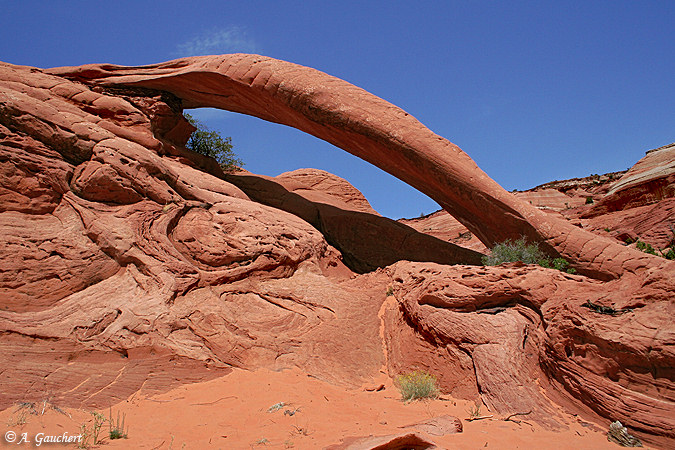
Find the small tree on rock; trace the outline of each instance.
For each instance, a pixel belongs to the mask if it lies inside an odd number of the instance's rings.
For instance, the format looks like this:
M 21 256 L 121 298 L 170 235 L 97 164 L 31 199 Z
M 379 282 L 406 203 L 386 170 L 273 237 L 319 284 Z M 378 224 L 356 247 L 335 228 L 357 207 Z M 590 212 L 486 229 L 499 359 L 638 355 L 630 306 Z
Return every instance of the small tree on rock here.
M 204 124 L 200 122 L 189 114 L 185 113 L 184 115 L 188 122 L 197 128 L 191 135 L 186 144 L 186 148 L 206 156 L 214 158 L 225 172 L 232 172 L 237 171 L 245 164 L 237 156 L 232 149 L 231 137 L 222 137 L 218 132 L 209 130 Z

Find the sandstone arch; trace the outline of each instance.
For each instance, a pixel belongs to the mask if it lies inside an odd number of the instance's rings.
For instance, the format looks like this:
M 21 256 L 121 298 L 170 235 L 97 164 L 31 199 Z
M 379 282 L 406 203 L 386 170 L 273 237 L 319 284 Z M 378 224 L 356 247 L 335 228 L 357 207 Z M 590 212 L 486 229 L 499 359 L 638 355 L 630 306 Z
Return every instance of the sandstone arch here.
M 264 58 L 231 55 L 187 60 L 140 68 L 92 66 L 51 70 L 90 86 L 32 68 L 0 64 L 0 187 L 4 188 L 0 226 L 1 258 L 0 297 L 6 300 L 0 313 L 0 346 L 9 358 L 6 389 L 0 407 L 23 398 L 28 386 L 56 387 L 73 402 L 106 403 L 138 390 L 167 358 L 182 357 L 187 381 L 205 362 L 219 368 L 298 367 L 336 382 L 346 379 L 356 383 L 378 373 L 386 358 L 391 376 L 410 361 L 435 363 L 449 393 L 455 391 L 459 379 L 467 395 L 481 395 L 494 409 L 511 413 L 516 401 L 539 421 L 552 416 L 540 393 L 564 395 L 561 405 L 573 397 L 572 408 L 585 404 L 601 416 L 665 440 L 673 438 L 673 263 L 629 250 L 542 215 L 499 189 L 460 150 L 441 152 L 452 146 L 393 106 L 343 82 L 306 68 Z M 522 264 L 484 268 L 404 262 L 354 277 L 342 270 L 341 259 L 321 232 L 296 215 L 265 206 L 235 187 L 194 167 L 171 142 L 180 142 L 182 120 L 166 102 L 176 99 L 163 93 L 123 86 L 160 86 L 182 97 L 186 105 L 221 103 L 304 127 L 355 151 L 373 151 L 372 157 L 446 201 L 448 208 L 477 207 L 459 194 L 461 185 L 487 206 L 509 201 L 508 211 L 465 211 L 464 218 L 491 240 L 501 230 L 490 218 L 527 229 L 591 273 L 619 279 L 606 282 Z M 94 366 L 88 361 L 69 362 L 68 354 L 94 350 L 110 367 L 96 384 L 84 383 Z M 634 311 L 612 317 L 587 310 L 587 301 Z M 245 71 L 264 63 L 267 69 L 251 82 Z M 134 354 L 147 363 L 133 372 L 124 368 L 139 363 Z M 434 191 L 438 179 L 454 182 Z M 100 88 L 120 82 L 123 89 Z M 29 358 L 30 370 L 17 363 Z M 168 353 L 153 357 L 155 347 Z M 133 357 L 119 364 L 120 355 Z M 491 363 L 508 370 L 492 370 Z
M 572 261 L 582 273 L 601 278 L 615 278 L 625 271 L 635 271 L 664 263 L 639 252 L 627 250 L 613 242 L 583 231 L 564 221 L 550 217 L 508 193 L 480 169 L 466 153 L 446 139 L 435 134 L 403 110 L 347 82 L 311 68 L 258 55 L 234 54 L 186 58 L 153 65 L 130 67 L 103 64 L 50 69 L 46 72 L 96 85 L 142 87 L 167 91 L 181 98 L 185 108 L 213 107 L 255 116 L 265 120 L 294 127 L 327 141 L 381 168 L 431 197 L 456 218 L 489 247 L 505 239 L 525 235 L 529 240 L 541 242 L 550 254 L 559 254 Z

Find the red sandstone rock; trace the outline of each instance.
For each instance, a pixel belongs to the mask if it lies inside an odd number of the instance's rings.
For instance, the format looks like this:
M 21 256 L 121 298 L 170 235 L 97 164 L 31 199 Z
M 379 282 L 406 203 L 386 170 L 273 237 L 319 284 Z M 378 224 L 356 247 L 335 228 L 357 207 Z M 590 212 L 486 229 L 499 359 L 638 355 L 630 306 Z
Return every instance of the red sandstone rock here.
M 581 217 L 592 217 L 606 213 L 655 203 L 663 199 L 675 197 L 675 143 L 650 151 L 618 180 L 612 184 L 607 194 L 591 209 Z
M 626 242 L 629 237 L 635 243 L 638 239 L 651 245 L 656 249 L 663 249 L 674 244 L 675 234 L 675 199 L 669 198 L 656 203 L 608 213 L 581 220 L 581 224 L 587 228 L 599 234 L 607 234 L 622 242 Z
M 572 262 L 576 269 L 587 275 L 606 279 L 615 278 L 627 270 L 641 270 L 661 263 L 624 248 L 613 241 L 584 231 L 565 221 L 549 216 L 505 191 L 476 166 L 474 161 L 455 145 L 430 131 L 406 112 L 375 96 L 346 82 L 310 68 L 258 55 L 235 54 L 218 56 L 194 57 L 141 67 L 128 67 L 109 65 L 92 65 L 51 69 L 47 72 L 95 86 L 147 88 L 170 92 L 182 100 L 185 107 L 214 107 L 255 116 L 294 127 L 323 139 L 383 169 L 430 196 L 489 247 L 508 238 L 516 239 L 524 235 L 530 240 L 540 242 L 543 249 L 552 254 L 560 254 Z M 195 83 L 202 83 L 199 91 L 192 89 Z
M 400 222 L 413 228 L 422 233 L 428 234 L 437 238 L 454 244 L 463 247 L 483 253 L 489 251 L 482 242 L 465 227 L 445 210 L 440 210 L 423 217 L 408 219 L 399 219 Z
M 359 437 L 352 437 L 344 438 L 341 443 L 326 447 L 325 450 L 393 450 L 412 449 L 417 450 L 436 449 L 439 447 L 428 439 L 417 433 L 404 433 L 396 435 Z
M 443 436 L 449 434 L 460 433 L 464 430 L 460 419 L 456 417 L 448 415 L 442 415 L 431 419 L 408 425 L 402 428 L 411 428 L 424 433 L 434 436 Z
M 675 429 L 671 365 L 675 354 L 670 344 L 675 338 L 675 330 L 671 325 L 675 279 L 660 277 L 656 271 L 640 283 L 632 276 L 606 283 L 588 280 L 584 277 L 516 263 L 509 266 L 477 269 L 464 266 L 447 267 L 424 263 L 399 262 L 388 269 L 393 281 L 393 291 L 401 309 L 389 306 L 385 319 L 390 371 L 400 373 L 410 366 L 422 366 L 439 375 L 444 391 L 461 396 L 472 396 L 463 380 L 474 380 L 483 400 L 491 411 L 504 415 L 531 412 L 527 417 L 551 427 L 560 426 L 551 400 L 542 395 L 542 387 L 565 390 L 603 417 L 614 417 L 643 432 L 654 433 Z M 583 306 L 588 301 L 617 309 L 632 309 L 627 313 L 615 316 L 600 314 Z M 400 342 L 402 323 L 408 323 L 419 333 L 410 344 Z
M 344 210 L 351 210 L 370 214 L 379 215 L 371 206 L 361 192 L 344 179 L 322 170 L 314 169 L 300 169 L 280 174 L 275 179 L 290 192 L 295 193 L 312 202 L 331 205 Z
M 232 368 L 298 368 L 332 383 L 360 386 L 386 366 L 392 376 L 415 367 L 425 368 L 439 375 L 442 390 L 464 398 L 481 399 L 491 410 L 504 415 L 531 410 L 532 420 L 561 428 L 556 404 L 624 423 L 658 444 L 673 438 L 673 317 L 674 263 L 630 249 L 543 212 L 503 190 L 478 169 L 468 156 L 396 107 L 342 81 L 308 68 L 253 55 L 231 55 L 188 59 L 140 68 L 92 66 L 44 71 L 0 63 L 0 345 L 9 362 L 2 373 L 3 393 L 0 409 L 16 401 L 39 400 L 45 393 L 74 406 L 103 406 L 148 386 L 155 392 L 181 382 L 209 379 Z M 339 178 L 311 171 L 287 174 L 274 179 L 244 173 L 226 177 L 213 161 L 191 153 L 181 145 L 191 130 L 180 117 L 180 98 L 188 106 L 218 106 L 294 126 L 337 144 L 397 175 L 435 198 L 486 244 L 524 234 L 570 259 L 580 271 L 597 279 L 517 264 L 493 268 L 400 261 L 384 270 L 356 276 L 343 262 L 359 263 L 363 272 L 404 258 L 428 261 L 441 254 L 445 262 L 477 261 L 478 255 L 373 214 L 362 197 Z M 583 306 L 587 300 L 608 307 L 633 309 L 619 316 L 602 315 Z M 443 241 L 454 237 L 446 230 L 434 230 Z M 208 78 L 202 94 L 190 88 Z M 395 295 L 385 298 L 389 285 Z
M 50 380 L 28 394 L 36 398 L 48 391 L 69 404 L 101 406 L 135 392 L 150 375 L 147 368 L 158 364 L 166 374 L 147 386 L 169 388 L 176 377 L 190 382 L 181 370 L 170 368 L 171 359 L 184 361 L 193 370 L 227 367 L 301 367 L 333 382 L 356 385 L 381 366 L 376 298 L 384 298 L 385 275 L 366 275 L 370 282 L 349 280 L 340 255 L 314 227 L 296 216 L 253 202 L 237 187 L 198 169 L 189 157 L 217 174 L 211 165 L 177 145 L 180 115 L 168 107 L 160 93 L 132 89 L 119 96 L 94 92 L 81 85 L 28 68 L 1 65 L 0 101 L 3 202 L 0 211 L 0 324 L 3 354 L 17 354 L 4 372 L 2 407 L 25 399 L 27 386 Z M 134 355 L 135 365 L 117 364 L 120 355 Z M 91 372 L 102 374 L 101 384 L 85 382 Z M 17 350 L 28 342 L 40 352 L 27 354 Z M 48 352 L 50 342 L 58 342 L 64 352 Z M 362 340 L 357 351 L 345 334 Z M 80 356 L 86 354 L 97 354 L 93 361 Z M 168 356 L 163 359 L 149 356 L 154 353 Z
M 373 214 L 357 211 L 334 195 L 328 197 L 321 191 L 310 190 L 306 187 L 302 189 L 302 195 L 288 190 L 298 188 L 298 183 L 284 178 L 280 179 L 240 173 L 225 176 L 227 180 L 241 189 L 253 200 L 291 213 L 301 218 L 321 232 L 329 242 L 339 248 L 346 265 L 356 272 L 362 273 L 386 266 L 400 260 L 431 261 L 448 264 L 463 261 L 472 264 L 480 264 L 481 257 L 480 253 L 445 242 L 390 219 Z M 309 201 L 308 198 L 318 198 L 330 203 Z

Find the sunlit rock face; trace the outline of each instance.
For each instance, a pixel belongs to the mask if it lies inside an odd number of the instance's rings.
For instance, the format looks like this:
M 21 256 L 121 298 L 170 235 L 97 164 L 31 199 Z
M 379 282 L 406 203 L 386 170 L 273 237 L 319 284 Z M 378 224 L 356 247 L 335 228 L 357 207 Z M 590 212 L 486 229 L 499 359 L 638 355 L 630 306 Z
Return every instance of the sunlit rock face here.
M 556 413 L 558 406 L 621 421 L 656 442 L 663 436 L 673 438 L 673 318 L 674 264 L 589 232 L 506 192 L 480 170 L 466 154 L 398 108 L 354 86 L 312 69 L 253 54 L 193 58 L 137 68 L 100 65 L 45 70 L 0 64 L 0 345 L 5 356 L 0 407 L 46 394 L 76 406 L 106 406 L 141 389 L 152 392 L 221 375 L 231 368 L 296 367 L 336 384 L 356 387 L 384 370 L 392 376 L 411 367 L 423 367 L 438 375 L 444 392 L 468 399 L 480 396 L 490 409 L 502 413 L 532 411 L 531 419 L 555 428 L 563 426 Z M 471 232 L 472 250 L 447 242 L 455 236 L 415 228 L 380 217 L 348 182 L 321 171 L 301 170 L 271 178 L 243 172 L 226 176 L 213 161 L 183 148 L 192 129 L 181 116 L 182 107 L 210 106 L 250 114 L 312 133 L 390 172 L 434 198 Z M 481 254 L 495 242 L 525 235 L 553 255 L 564 255 L 579 270 L 577 276 L 521 264 L 487 268 L 478 266 Z M 616 315 L 602 314 L 583 305 L 589 302 L 622 311 Z M 538 197 L 559 202 L 558 194 Z

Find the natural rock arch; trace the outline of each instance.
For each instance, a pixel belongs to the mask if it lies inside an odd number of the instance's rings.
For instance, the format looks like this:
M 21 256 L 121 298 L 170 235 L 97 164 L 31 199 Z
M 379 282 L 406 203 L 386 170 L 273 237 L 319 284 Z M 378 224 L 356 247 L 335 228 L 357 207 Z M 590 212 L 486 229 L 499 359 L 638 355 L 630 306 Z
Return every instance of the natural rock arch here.
M 419 190 L 436 201 L 489 247 L 505 239 L 526 236 L 529 240 L 540 242 L 545 250 L 552 254 L 559 254 L 573 262 L 581 273 L 605 279 L 615 278 L 626 271 L 632 272 L 666 263 L 580 229 L 565 221 L 549 216 L 507 192 L 479 168 L 466 153 L 446 139 L 435 134 L 406 112 L 384 100 L 347 82 L 311 68 L 259 55 L 233 54 L 186 58 L 152 65 L 133 67 L 101 64 L 50 69 L 46 72 L 100 86 L 119 86 L 148 88 L 169 92 L 180 98 L 185 108 L 212 107 L 255 116 L 268 121 L 287 125 L 309 133 L 377 166 Z

